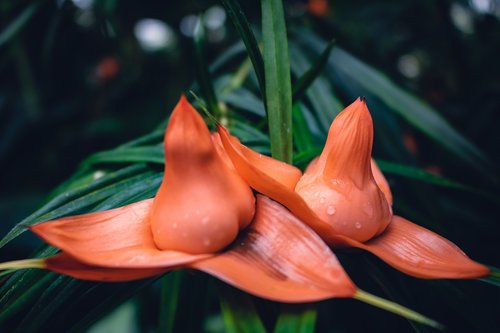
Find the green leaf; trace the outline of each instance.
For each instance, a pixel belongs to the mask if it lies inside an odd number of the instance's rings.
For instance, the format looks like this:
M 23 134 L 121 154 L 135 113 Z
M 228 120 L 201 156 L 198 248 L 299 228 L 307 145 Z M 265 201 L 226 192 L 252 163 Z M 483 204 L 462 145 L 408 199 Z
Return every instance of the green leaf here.
M 46 323 L 48 318 L 58 310 L 63 303 L 67 303 L 75 294 L 77 292 L 78 288 L 83 282 L 65 276 L 59 275 L 51 285 L 45 289 L 27 314 L 23 319 L 17 329 L 17 332 L 33 332 L 40 331 L 40 328 Z
M 339 47 L 336 47 L 332 50 L 328 65 L 332 77 L 342 76 L 357 83 L 361 87 L 384 102 L 391 110 L 398 114 L 415 127 L 434 140 L 475 169 L 491 174 L 492 170 L 491 161 L 473 144 L 448 123 L 437 111 L 428 104 L 415 96 L 400 88 L 385 75 L 374 68 L 366 64 Z M 326 43 L 311 33 L 302 32 L 298 36 L 302 43 L 319 51 L 325 47 Z
M 228 285 L 220 284 L 219 293 L 221 309 L 223 316 L 225 327 L 227 333 L 266 333 L 266 330 L 257 312 L 253 303 L 252 297 L 229 286 Z
M 124 191 L 129 191 L 142 183 L 158 176 L 157 174 L 152 172 L 146 172 L 144 173 L 121 180 L 114 184 L 106 186 L 87 193 L 78 197 L 55 208 L 51 200 L 46 206 L 52 206 L 54 210 L 49 210 L 45 207 L 42 207 L 41 211 L 46 213 L 36 213 L 14 226 L 4 238 L 0 242 L 0 248 L 25 231 L 27 227 L 36 223 L 55 219 L 67 215 L 79 213 L 83 210 L 117 193 Z
M 43 1 L 41 1 L 30 4 L 0 33 L 0 47 L 1 47 L 14 37 L 18 33 L 19 33 L 33 16 L 39 8 Z
M 264 64 L 266 88 L 266 101 L 272 156 L 277 159 L 288 163 L 292 163 L 292 116 L 291 118 L 292 104 L 290 67 L 288 49 L 287 35 L 283 5 L 282 0 L 261 0 Z
M 301 99 L 307 90 L 323 71 L 327 63 L 332 49 L 335 43 L 335 40 L 331 40 L 328 44 L 325 49 L 320 56 L 320 57 L 311 68 L 300 77 L 293 87 L 292 96 L 292 100 L 295 101 Z
M 259 84 L 263 100 L 266 101 L 266 97 L 264 62 L 256 39 L 248 21 L 238 1 L 239 0 L 221 0 L 222 3 L 229 17 L 235 26 L 246 47 L 250 59 L 253 65 Z
M 293 106 L 292 113 L 293 129 L 294 127 L 293 137 L 296 149 L 300 152 L 309 150 L 315 148 L 315 144 L 310 130 L 308 126 L 303 113 L 301 107 L 299 103 L 295 103 Z M 294 163 L 296 160 L 296 156 L 294 156 Z
M 343 109 L 343 105 L 336 96 L 331 84 L 324 75 L 316 78 L 307 91 L 307 100 L 311 106 L 312 112 L 318 120 L 318 124 L 322 133 L 326 138 L 326 134 L 334 117 Z M 301 77 L 313 66 L 303 51 L 296 43 L 290 42 L 290 48 L 291 66 L 293 74 L 297 77 Z
M 142 162 L 147 163 L 164 164 L 164 159 L 163 144 L 158 144 L 154 146 L 134 147 L 129 147 L 100 152 L 92 155 L 82 163 L 82 167 L 87 168 L 96 164 L 111 163 L 118 163 L 122 164 L 129 163 L 138 163 Z
M 266 114 L 264 105 L 261 100 L 258 99 L 257 96 L 248 90 L 243 88 L 239 88 L 233 90 L 229 92 L 222 92 L 220 95 L 220 100 L 225 102 L 239 109 L 256 115 L 263 118 Z
M 248 144 L 257 143 L 261 143 L 265 144 L 269 142 L 269 137 L 253 126 L 244 122 L 235 120 L 230 125 L 230 129 L 231 133 L 239 138 L 243 143 Z
M 447 187 L 459 189 L 467 189 L 468 187 L 457 182 L 450 180 L 446 178 L 423 170 L 416 167 L 405 165 L 400 164 L 383 160 L 377 159 L 377 164 L 384 173 L 387 173 L 401 176 L 412 179 L 417 180 L 431 184 Z
M 200 86 L 201 92 L 208 105 L 209 108 L 212 114 L 217 118 L 221 116 L 221 111 L 219 107 L 217 98 L 212 82 L 211 77 L 207 63 L 206 63 L 204 51 L 205 47 L 205 34 L 203 24 L 200 23 L 197 28 L 194 38 L 194 46 L 196 62 L 196 66 L 197 80 Z
M 64 332 L 71 333 L 83 332 L 95 322 L 114 309 L 126 300 L 154 282 L 157 277 L 134 282 L 124 283 L 115 283 L 111 287 L 109 283 L 92 283 L 85 289 L 80 291 L 80 296 L 72 301 L 71 305 L 76 306 L 80 304 L 90 304 L 90 309 L 82 314 L 76 316 L 72 322 L 68 324 L 68 329 Z M 73 310 L 71 307 L 69 310 Z
M 315 329 L 315 325 L 317 316 L 317 311 L 313 306 L 309 305 L 283 305 L 283 309 L 281 313 L 278 318 L 274 331 L 274 333 L 313 333 Z
M 154 131 L 136 139 L 130 141 L 117 147 L 117 149 L 127 148 L 146 145 L 150 145 L 154 144 L 161 143 L 165 133 L 165 126 L 162 125 L 162 128 Z
M 479 279 L 482 281 L 491 284 L 495 286 L 500 287 L 500 269 L 493 266 L 487 266 L 491 269 L 491 273 L 487 276 L 483 278 Z
M 294 156 L 294 165 L 299 166 L 297 167 L 302 168 L 306 167 L 309 162 L 313 159 L 321 154 L 322 150 L 322 148 L 310 148 L 312 149 L 302 151 L 298 153 Z
M 179 297 L 180 291 L 180 285 L 182 281 L 183 271 L 174 271 L 164 276 L 161 280 L 161 287 L 160 310 L 160 316 L 158 328 L 158 332 L 167 333 L 174 333 L 174 327 L 177 310 L 177 305 Z
M 401 176 L 415 180 L 435 185 L 462 190 L 477 194 L 494 201 L 500 202 L 500 198 L 497 196 L 455 181 L 426 171 L 415 167 L 396 163 L 377 159 L 376 161 L 381 170 L 385 173 Z

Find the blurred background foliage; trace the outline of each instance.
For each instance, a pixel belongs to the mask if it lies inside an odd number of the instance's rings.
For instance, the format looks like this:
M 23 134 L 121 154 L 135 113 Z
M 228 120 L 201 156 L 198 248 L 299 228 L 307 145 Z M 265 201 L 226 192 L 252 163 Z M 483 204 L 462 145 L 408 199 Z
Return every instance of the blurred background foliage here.
M 392 1 L 299 0 L 285 1 L 290 39 L 290 55 L 295 79 L 319 59 L 327 40 L 336 39 L 332 56 L 301 106 L 314 142 L 320 147 L 330 121 L 339 110 L 360 95 L 366 95 L 376 126 L 374 157 L 428 171 L 422 178 L 435 174 L 452 179 L 473 190 L 464 191 L 448 186 L 439 187 L 413 180 L 418 174 L 410 172 L 411 177 L 389 176 L 396 200 L 395 210 L 449 238 L 480 262 L 499 266 L 498 248 L 499 158 L 500 130 L 500 2 L 495 0 L 410 0 Z M 240 122 L 256 127 L 264 113 L 254 73 L 249 71 L 244 90 L 236 88 L 234 94 L 222 92 L 228 76 L 245 73 L 245 53 L 238 34 L 218 1 L 165 1 L 67 0 L 26 1 L 2 0 L 0 5 L 0 231 L 3 236 L 16 224 L 41 205 L 54 188 L 70 177 L 86 157 L 98 151 L 107 150 L 159 128 L 181 93 L 193 89 L 198 92 L 196 65 L 200 63 L 193 41 L 196 25 L 202 24 L 206 33 L 201 62 L 210 64 L 218 96 L 249 121 Z M 454 332 L 496 332 L 499 326 L 500 295 L 495 287 L 478 281 L 422 281 L 404 276 L 366 254 L 340 255 L 347 271 L 362 288 L 384 295 L 440 320 Z M 93 326 L 92 332 L 128 332 L 154 330 L 159 316 L 159 284 L 120 284 L 104 286 L 67 280 L 53 287 L 53 293 L 72 292 L 80 297 L 82 305 L 74 305 L 76 313 L 60 311 L 64 301 L 47 313 L 34 318 L 30 311 L 32 303 L 22 303 L 13 314 L 1 317 L 6 330 L 36 331 L 43 327 L 55 331 L 84 330 L 135 292 L 135 297 Z M 417 96 L 435 109 L 463 136 L 472 142 L 485 155 L 484 167 L 451 154 L 412 122 L 405 121 L 405 110 L 392 112 L 399 99 L 379 80 L 360 70 L 352 55 L 404 90 Z M 171 298 L 178 298 L 174 332 L 223 331 L 224 327 L 215 293 L 227 288 L 200 274 L 186 273 Z M 316 327 L 318 332 L 409 331 L 426 332 L 423 328 L 351 300 L 336 300 L 321 303 L 318 309 Z M 34 237 L 24 233 L 1 251 L 1 261 L 29 256 L 42 243 Z M 281 305 L 252 298 L 266 328 L 273 327 Z M 116 298 L 91 320 L 71 326 L 70 322 L 99 302 L 103 295 Z M 241 1 L 242 6 L 256 33 L 260 37 L 260 7 L 258 1 Z M 266 135 L 247 130 L 247 141 L 266 152 Z M 382 92 L 364 85 L 379 81 Z M 200 294 L 206 294 L 204 303 L 194 306 Z M 26 317 L 39 320 L 39 324 L 27 325 Z M 290 307 L 292 312 L 308 311 L 302 307 Z M 162 168 L 154 164 L 148 167 L 158 173 Z M 223 304 L 238 307 L 228 297 Z M 62 323 L 56 320 L 63 315 L 69 316 Z M 170 273 L 171 283 L 180 279 Z

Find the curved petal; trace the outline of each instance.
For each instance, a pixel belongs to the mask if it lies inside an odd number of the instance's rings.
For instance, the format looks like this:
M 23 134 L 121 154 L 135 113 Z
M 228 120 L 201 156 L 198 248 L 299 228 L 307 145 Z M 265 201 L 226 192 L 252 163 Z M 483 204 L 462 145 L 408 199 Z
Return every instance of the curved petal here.
M 150 268 L 144 269 L 111 268 L 87 265 L 80 262 L 74 259 L 70 256 L 64 253 L 60 253 L 56 255 L 45 259 L 46 268 L 57 273 L 67 275 L 78 279 L 94 281 L 116 282 L 138 280 L 162 274 L 168 271 L 167 269 Z
M 324 222 L 313 212 L 302 198 L 293 190 L 283 184 L 267 173 L 267 170 L 260 169 L 249 160 L 244 152 L 251 150 L 235 140 L 232 140 L 227 130 L 223 127 L 219 127 L 219 131 L 222 142 L 227 153 L 240 176 L 253 188 L 257 191 L 277 201 L 286 207 L 297 217 L 319 234 L 329 245 L 342 246 L 344 243 L 344 237 L 338 236 L 338 232 L 330 225 Z
M 226 247 L 235 240 L 240 229 L 244 228 L 252 221 L 255 207 L 255 199 L 251 189 L 228 164 L 212 139 L 208 128 L 200 114 L 190 104 L 183 95 L 171 115 L 164 139 L 165 163 L 165 171 L 163 180 L 154 200 L 151 216 L 151 227 L 155 243 L 161 250 L 173 250 L 195 254 L 214 253 Z
M 351 242 L 351 245 L 367 250 L 395 268 L 409 275 L 421 278 L 476 278 L 489 274 L 489 269 L 467 257 L 455 244 L 433 232 L 398 216 L 394 216 L 389 226 L 383 234 L 363 244 Z
M 250 164 L 257 170 L 268 175 L 287 189 L 293 190 L 303 173 L 297 168 L 293 166 L 265 155 L 256 152 L 241 144 L 238 138 L 229 134 L 226 128 L 219 125 L 219 133 L 223 132 L 226 134 L 225 139 L 231 141 L 234 146 L 239 147 L 239 151 Z
M 375 160 L 371 159 L 371 168 L 374 179 L 377 185 L 378 186 L 385 197 L 390 206 L 392 206 L 393 202 L 392 192 L 391 191 L 388 183 L 385 177 L 380 169 L 376 163 Z
M 149 199 L 115 209 L 76 216 L 71 216 L 33 226 L 29 228 L 47 242 L 65 252 L 85 264 L 99 266 L 115 268 L 149 268 L 177 266 L 203 258 L 211 255 L 194 255 L 173 251 L 161 251 L 155 245 L 152 235 L 149 218 L 153 199 Z
M 358 241 L 364 242 L 382 233 L 391 220 L 392 214 L 391 208 L 374 177 L 372 170 L 371 156 L 373 141 L 373 122 L 364 99 L 359 98 L 335 117 L 331 125 L 326 143 L 320 157 L 306 171 L 297 184 L 295 190 L 306 202 L 311 209 L 321 220 L 330 225 L 340 234 Z
M 356 288 L 343 269 L 335 256 L 317 234 L 292 215 L 289 211 L 279 204 L 263 196 L 258 196 L 256 216 L 253 222 L 227 251 L 215 257 L 190 264 L 191 267 L 204 271 L 238 288 L 255 295 L 268 299 L 285 302 L 307 302 L 336 297 L 350 297 L 354 295 Z

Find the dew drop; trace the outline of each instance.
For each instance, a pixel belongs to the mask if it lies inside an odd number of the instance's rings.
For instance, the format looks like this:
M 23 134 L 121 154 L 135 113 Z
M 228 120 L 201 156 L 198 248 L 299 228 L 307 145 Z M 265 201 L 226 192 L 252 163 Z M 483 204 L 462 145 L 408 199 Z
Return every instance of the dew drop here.
M 366 202 L 365 206 L 363 208 L 364 212 L 369 216 L 372 216 L 373 214 L 373 208 L 370 202 Z
M 325 197 L 321 196 L 320 198 L 320 202 L 322 205 L 325 201 Z
M 355 222 L 355 228 L 357 229 L 361 229 L 362 226 L 360 222 Z
M 327 211 L 327 214 L 331 216 L 331 215 L 335 214 L 336 210 L 335 209 L 332 205 L 329 205 L 327 208 L 326 213 Z
M 315 192 L 314 195 L 314 197 L 318 197 L 319 196 L 319 192 Z

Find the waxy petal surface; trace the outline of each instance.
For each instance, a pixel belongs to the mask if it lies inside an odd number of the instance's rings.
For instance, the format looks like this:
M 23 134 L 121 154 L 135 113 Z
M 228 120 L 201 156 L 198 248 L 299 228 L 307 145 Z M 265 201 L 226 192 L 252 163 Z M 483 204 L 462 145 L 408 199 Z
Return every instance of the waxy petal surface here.
M 394 216 L 390 225 L 383 234 L 365 243 L 352 242 L 351 245 L 369 251 L 393 267 L 409 275 L 421 278 L 476 278 L 489 274 L 488 268 L 470 259 L 454 244 L 450 241 L 429 230 L 398 216 Z
M 190 264 L 193 268 L 204 271 L 238 288 L 255 295 L 268 299 L 285 302 L 304 302 L 315 301 L 335 297 L 350 297 L 354 295 L 356 288 L 345 272 L 335 256 L 316 233 L 291 214 L 286 208 L 266 197 L 258 196 L 256 215 L 252 224 L 244 231 L 233 245 L 223 253 L 217 256 Z
M 330 245 L 343 245 L 337 236 L 338 234 L 332 226 L 324 222 L 311 210 L 303 199 L 294 191 L 268 174 L 266 170 L 260 169 L 259 165 L 253 164 L 247 158 L 248 154 L 243 153 L 251 150 L 235 140 L 232 140 L 227 130 L 223 127 L 219 127 L 219 133 L 225 149 L 239 175 L 253 188 L 257 191 L 273 199 L 287 207 L 293 214 L 312 228 Z
M 333 121 L 329 131 L 327 141 L 319 158 L 308 168 L 295 187 L 295 191 L 301 196 L 320 219 L 334 227 L 337 233 L 359 241 L 366 241 L 381 233 L 390 222 L 392 214 L 391 207 L 379 185 L 381 174 L 378 174 L 379 182 L 375 180 L 372 170 L 373 123 L 368 109 L 364 100 L 358 99 L 341 112 Z M 382 182 L 382 186 L 387 185 Z
M 165 155 L 165 175 L 154 201 L 151 217 L 151 226 L 155 243 L 160 249 L 180 251 L 193 254 L 214 253 L 229 245 L 237 236 L 240 229 L 244 228 L 252 221 L 255 205 L 255 199 L 250 188 L 229 165 L 212 139 L 209 131 L 203 119 L 183 96 L 172 113 L 165 135 L 164 145 Z
M 211 255 L 195 255 L 174 251 L 162 251 L 157 248 L 153 239 L 150 223 L 150 215 L 153 199 L 148 199 L 115 209 L 75 216 L 71 216 L 52 221 L 41 223 L 29 228 L 48 243 L 62 250 L 83 263 L 94 266 L 128 268 L 164 268 L 181 265 L 189 262 L 210 256 Z
M 226 130 L 227 138 L 232 141 L 235 146 L 239 146 L 241 147 L 240 151 L 248 162 L 254 166 L 255 168 L 264 172 L 280 184 L 289 189 L 294 189 L 302 174 L 302 172 L 297 168 L 291 165 L 259 153 L 247 148 L 240 143 L 239 139 L 231 135 Z
M 371 163 L 371 168 L 374 179 L 377 185 L 384 195 L 386 199 L 390 206 L 392 206 L 393 202 L 392 192 L 386 179 L 382 172 L 374 160 L 372 158 Z
M 137 280 L 155 276 L 167 272 L 167 269 L 155 268 L 140 269 L 114 268 L 110 268 L 88 265 L 83 263 L 62 252 L 45 260 L 46 268 L 57 273 L 67 275 L 78 279 L 94 281 L 113 282 L 117 282 Z

